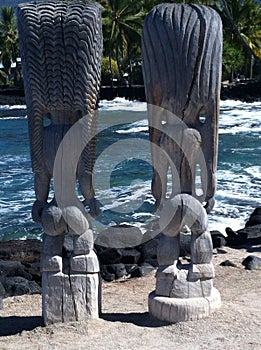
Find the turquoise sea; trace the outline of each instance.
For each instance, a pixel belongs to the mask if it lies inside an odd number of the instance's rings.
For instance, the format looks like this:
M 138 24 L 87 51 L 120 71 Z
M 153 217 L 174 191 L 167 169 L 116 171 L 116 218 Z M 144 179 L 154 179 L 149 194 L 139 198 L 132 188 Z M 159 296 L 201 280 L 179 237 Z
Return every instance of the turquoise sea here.
M 142 228 L 144 224 L 154 218 L 154 201 L 150 189 L 150 183 L 152 174 L 150 162 L 150 146 L 148 140 L 148 126 L 146 112 L 146 103 L 125 101 L 127 100 L 119 98 L 112 101 L 101 101 L 99 111 L 99 127 L 101 131 L 98 135 L 97 154 L 97 161 L 95 167 L 95 180 L 96 196 L 100 203 L 101 214 L 95 219 L 102 227 L 118 224 L 128 223 Z M 209 229 L 214 230 L 219 230 L 224 233 L 227 226 L 237 229 L 241 228 L 254 208 L 260 205 L 261 183 L 261 102 L 249 103 L 228 100 L 221 102 L 220 113 L 219 140 L 219 150 L 217 180 L 216 205 L 209 217 Z M 15 106 L 21 110 L 21 116 L 9 117 L 7 112 L 5 117 L 0 120 L 0 240 L 35 238 L 40 238 L 42 233 L 40 226 L 34 223 L 31 218 L 31 208 L 34 201 L 33 176 L 31 169 L 27 124 L 27 119 L 24 115 L 24 106 Z M 2 109 L 10 110 L 11 116 L 11 107 L 2 105 Z

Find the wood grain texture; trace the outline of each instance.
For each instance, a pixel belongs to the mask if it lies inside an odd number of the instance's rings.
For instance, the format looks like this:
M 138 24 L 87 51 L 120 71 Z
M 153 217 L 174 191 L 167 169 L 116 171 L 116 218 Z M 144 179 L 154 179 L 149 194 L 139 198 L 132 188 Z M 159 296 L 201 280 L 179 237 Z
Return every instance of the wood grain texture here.
M 166 115 L 164 109 L 174 114 L 174 119 L 167 117 L 166 128 L 177 123 L 177 118 L 184 122 L 187 127 L 196 129 L 200 133 L 203 156 L 198 161 L 201 171 L 201 180 L 204 184 L 204 193 L 200 200 L 209 201 L 214 195 L 216 185 L 215 176 L 217 158 L 219 100 L 221 71 L 222 47 L 222 23 L 217 13 L 211 8 L 195 5 L 171 4 L 162 4 L 153 8 L 146 18 L 143 29 L 142 42 L 143 71 L 147 101 L 149 105 L 148 114 L 151 141 L 160 147 L 160 140 L 162 136 L 162 129 L 161 124 Z M 160 196 L 156 191 L 162 186 L 154 174 L 154 196 Z M 152 149 L 152 162 L 154 167 L 158 160 L 158 153 Z M 155 109 L 150 105 L 162 107 L 163 111 L 155 114 Z M 179 174 L 180 179 L 187 175 L 181 170 Z
M 45 135 L 44 120 L 49 118 L 52 125 L 57 125 L 55 133 L 60 128 L 61 138 L 68 128 L 84 116 L 88 115 L 87 121 L 84 125 L 83 142 L 86 146 L 81 157 L 81 167 L 82 177 L 91 175 L 95 158 L 95 138 L 87 144 L 87 140 L 91 138 L 90 135 L 95 135 L 96 120 L 94 111 L 96 107 L 100 81 L 102 46 L 101 12 L 99 4 L 91 2 L 87 3 L 79 1 L 69 3 L 56 1 L 45 1 L 20 4 L 18 11 L 18 22 L 23 74 L 28 115 L 32 165 L 34 173 L 46 173 L 50 178 L 52 175 L 50 167 L 60 142 L 48 140 L 48 153 L 54 153 L 46 158 L 44 140 Z M 93 195 L 93 191 L 87 189 L 85 193 Z M 53 151 L 49 150 L 53 146 Z

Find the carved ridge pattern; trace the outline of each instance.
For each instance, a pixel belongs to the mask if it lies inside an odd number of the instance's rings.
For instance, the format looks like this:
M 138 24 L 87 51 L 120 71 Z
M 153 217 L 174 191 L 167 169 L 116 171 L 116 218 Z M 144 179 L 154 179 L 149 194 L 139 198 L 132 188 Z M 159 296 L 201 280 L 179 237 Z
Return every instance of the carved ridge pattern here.
M 142 38 L 143 70 L 147 100 L 149 104 L 158 106 L 168 110 L 183 121 L 187 126 L 197 129 L 201 135 L 204 158 L 207 169 L 207 175 L 208 181 L 205 195 L 206 201 L 214 196 L 215 188 L 215 176 L 217 157 L 217 132 L 220 83 L 222 51 L 222 24 L 220 18 L 214 10 L 205 6 L 173 4 L 162 4 L 153 8 L 145 20 Z M 158 146 L 163 132 L 156 130 L 161 123 L 164 112 L 160 116 L 149 112 L 148 116 L 150 131 L 150 140 Z M 206 112 L 206 123 L 199 123 L 199 114 L 203 107 Z M 152 165 L 157 164 L 157 154 L 152 150 Z
M 221 21 L 214 10 L 203 6 L 191 5 L 184 6 L 179 4 L 171 6 L 167 4 L 162 4 L 154 8 L 146 18 L 143 30 L 143 38 L 142 43 L 143 47 L 144 73 L 147 82 L 146 85 L 147 94 L 149 103 L 154 103 L 153 90 L 149 88 L 158 82 L 176 98 L 175 102 L 172 106 L 177 116 L 182 115 L 182 110 L 186 102 L 187 97 L 190 87 L 197 60 L 199 60 L 196 80 L 193 86 L 193 97 L 199 99 L 202 106 L 211 97 L 218 94 L 219 81 L 215 80 L 218 74 L 215 74 L 215 70 L 220 70 L 220 55 L 217 54 L 223 49 L 218 44 L 220 36 Z M 198 33 L 196 22 L 200 22 L 202 27 L 202 34 Z M 210 65 L 214 71 L 211 71 L 212 80 L 207 76 Z M 201 51 L 208 54 L 198 56 L 198 49 L 200 45 Z M 198 41 L 199 45 L 192 44 L 192 39 Z M 209 37 L 215 37 L 215 40 L 208 40 Z M 164 108 L 164 100 L 160 106 Z M 183 101 L 180 105 L 176 105 L 179 101 Z M 161 35 L 162 30 L 167 35 Z M 165 50 L 158 50 L 162 46 Z M 162 96 L 168 95 L 162 92 Z M 181 21 L 177 20 L 181 16 Z M 183 12 L 182 17 L 179 13 Z M 150 70 L 154 68 L 153 72 Z
M 79 111 L 81 116 L 88 114 L 88 120 L 84 130 L 86 137 L 95 131 L 94 110 L 96 106 L 100 79 L 100 60 L 102 49 L 101 24 L 100 7 L 95 3 L 85 3 L 81 2 L 63 3 L 55 1 L 50 2 L 28 3 L 19 5 L 18 21 L 20 38 L 21 55 L 23 59 L 24 80 L 26 99 L 28 109 L 29 131 L 33 172 L 41 172 L 43 164 L 43 120 L 45 115 L 53 110 L 69 111 Z M 95 146 L 93 140 L 90 146 L 85 147 L 83 159 L 85 172 L 92 171 L 95 157 Z

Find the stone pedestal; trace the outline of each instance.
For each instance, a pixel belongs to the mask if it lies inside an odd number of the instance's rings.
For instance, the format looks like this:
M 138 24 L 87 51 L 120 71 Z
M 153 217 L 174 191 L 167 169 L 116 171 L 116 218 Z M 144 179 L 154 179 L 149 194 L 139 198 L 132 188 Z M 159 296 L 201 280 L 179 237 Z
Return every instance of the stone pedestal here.
M 71 257 L 70 259 L 63 259 L 58 256 L 44 259 L 42 266 L 42 304 L 44 324 L 46 325 L 58 322 L 65 322 L 85 320 L 98 318 L 100 311 L 100 289 L 99 266 L 97 257 L 93 250 L 88 254 Z

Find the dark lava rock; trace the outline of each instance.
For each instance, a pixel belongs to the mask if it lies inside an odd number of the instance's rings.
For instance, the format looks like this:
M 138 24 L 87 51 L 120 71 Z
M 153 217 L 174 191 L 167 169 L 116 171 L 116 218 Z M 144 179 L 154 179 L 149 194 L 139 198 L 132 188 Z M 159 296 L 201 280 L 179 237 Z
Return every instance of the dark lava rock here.
M 229 99 L 238 100 L 242 100 L 240 101 L 251 103 L 251 102 L 260 101 L 261 97 L 261 82 L 249 81 L 251 82 L 243 82 L 239 84 L 233 86 L 229 86 L 225 88 L 222 88 L 221 93 L 221 99 L 224 100 Z
M 116 278 L 120 278 L 127 275 L 127 272 L 124 264 L 122 263 L 118 263 L 120 264 L 113 264 L 110 266 L 116 277 Z
M 141 261 L 146 262 L 154 266 L 157 266 L 157 249 L 159 240 L 159 236 L 157 236 L 157 237 L 142 244 L 139 249 L 140 249 L 141 255 Z
M 237 230 L 239 231 L 233 231 L 230 227 L 226 228 L 227 238 L 227 245 L 230 246 L 237 246 L 247 244 L 261 244 L 261 223 L 260 225 L 256 225 L 247 227 L 243 229 Z
M 10 260 L 19 261 L 22 263 L 26 262 L 29 263 L 37 261 L 40 261 L 41 249 L 42 244 L 40 240 L 32 239 L 28 239 L 30 240 L 13 240 L 2 242 L 0 242 L 0 259 L 6 260 Z
M 0 299 L 5 297 L 26 294 L 41 293 L 40 280 L 40 267 L 41 241 L 37 240 L 30 240 L 20 241 L 12 240 L 14 241 L 0 242 Z
M 122 263 L 127 264 L 137 264 L 139 260 L 140 259 L 141 253 L 136 250 L 137 249 L 131 248 L 121 249 L 122 257 Z
M 116 277 L 112 270 L 111 268 L 110 270 L 110 265 L 108 266 L 102 266 L 104 265 L 100 266 L 100 271 L 102 279 L 108 282 L 110 282 L 114 280 L 115 280 Z
M 132 271 L 136 268 L 137 268 L 138 265 L 136 264 L 125 264 L 125 267 L 127 274 L 131 274 Z
M 258 240 L 261 244 L 261 224 L 257 224 L 259 225 L 255 225 L 247 227 L 246 227 L 243 229 L 238 230 L 237 233 L 239 236 L 244 237 L 245 240 L 256 240 L 256 243 L 258 243 Z
M 41 289 L 39 285 L 34 281 L 29 281 L 26 279 L 22 277 L 17 276 L 15 277 L 8 277 L 3 279 L 2 282 L 3 287 L 5 291 L 5 297 L 9 296 L 14 296 L 26 294 L 34 294 L 41 293 Z
M 248 227 L 257 225 L 261 225 L 261 207 L 257 207 L 250 216 L 247 222 L 246 223 L 245 227 L 247 228 Z
M 257 225 L 260 225 L 261 223 L 261 215 L 255 215 L 251 216 L 249 220 L 246 223 L 245 227 L 249 227 Z
M 24 267 L 20 262 L 16 261 L 8 261 L 0 260 L 0 276 L 1 278 L 6 277 L 11 277 L 18 276 L 26 278 L 28 280 L 32 280 L 32 276 L 28 273 L 26 272 Z
M 226 228 L 227 238 L 227 245 L 230 246 L 234 246 L 239 245 L 245 243 L 245 241 L 244 237 L 238 235 L 238 233 L 229 227 Z
M 120 249 L 112 248 L 103 248 L 95 246 L 100 264 L 103 265 L 108 265 L 112 264 L 121 263 L 122 258 L 122 254 Z
M 111 281 L 122 277 L 127 275 L 127 272 L 124 264 L 120 263 L 117 264 L 106 265 L 102 265 L 101 268 L 101 277 L 106 281 Z
M 131 271 L 131 277 L 141 277 L 146 275 L 155 269 L 154 268 L 151 264 L 145 263 L 140 266 L 138 266 Z
M 235 232 L 229 227 L 226 228 L 227 238 L 227 245 L 232 247 L 237 246 L 248 244 L 261 244 L 261 224 L 259 225 L 249 226 Z
M 216 231 L 212 231 L 210 232 L 211 234 L 212 242 L 214 250 L 216 248 L 220 248 L 226 245 L 226 238 L 221 232 L 214 230 Z
M 227 254 L 227 251 L 226 250 L 217 248 L 216 251 L 217 254 Z
M 245 266 L 246 269 L 251 270 L 256 270 L 254 269 L 260 270 L 261 268 L 261 258 L 258 257 L 253 255 L 251 255 L 249 256 L 243 260 L 242 265 Z
M 220 266 L 234 267 L 236 267 L 238 266 L 229 260 L 226 260 L 222 262 L 221 261 Z

